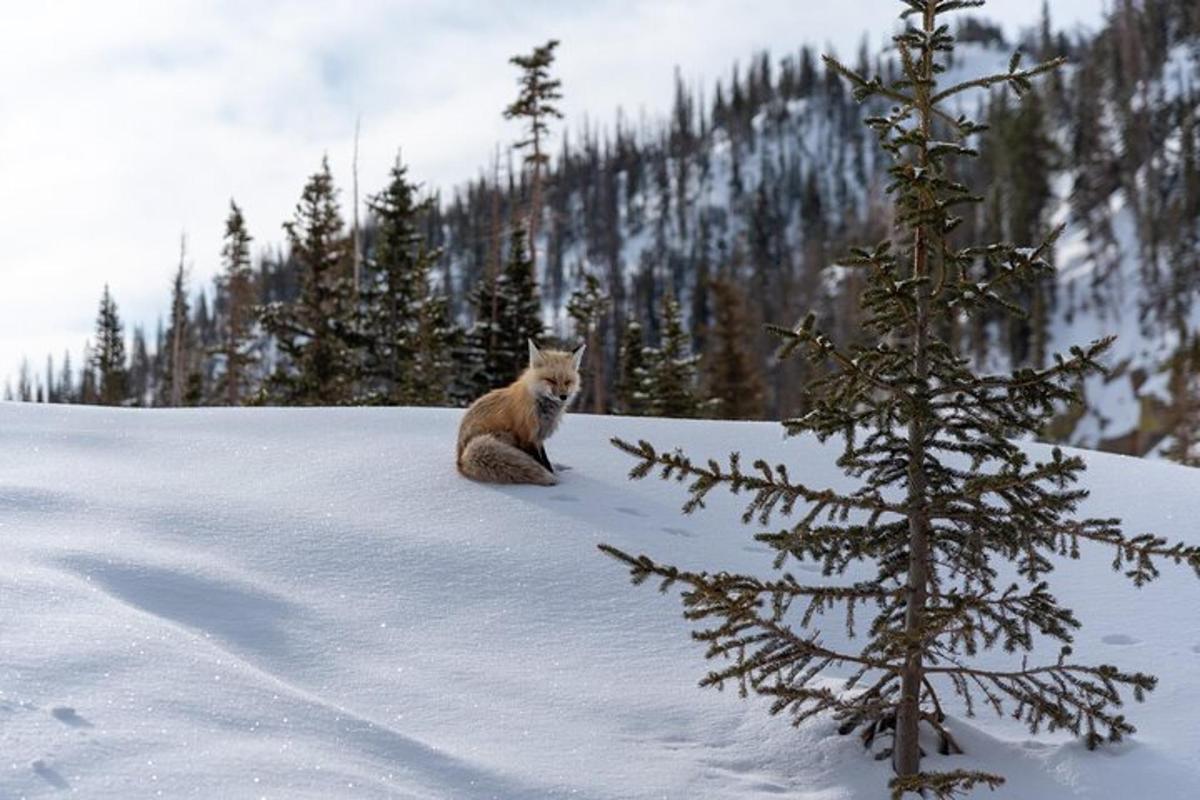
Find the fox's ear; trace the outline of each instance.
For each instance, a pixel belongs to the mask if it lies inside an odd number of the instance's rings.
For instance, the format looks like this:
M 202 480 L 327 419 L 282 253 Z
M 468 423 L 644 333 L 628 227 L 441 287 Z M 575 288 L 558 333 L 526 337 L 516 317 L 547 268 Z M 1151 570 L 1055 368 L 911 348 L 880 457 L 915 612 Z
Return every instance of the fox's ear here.
M 542 354 L 533 340 L 531 338 L 527 340 L 529 351 L 529 366 L 534 367 L 540 365 L 543 360 Z
M 582 343 L 572 351 L 572 357 L 575 368 L 580 369 L 582 358 L 586 348 L 586 343 Z

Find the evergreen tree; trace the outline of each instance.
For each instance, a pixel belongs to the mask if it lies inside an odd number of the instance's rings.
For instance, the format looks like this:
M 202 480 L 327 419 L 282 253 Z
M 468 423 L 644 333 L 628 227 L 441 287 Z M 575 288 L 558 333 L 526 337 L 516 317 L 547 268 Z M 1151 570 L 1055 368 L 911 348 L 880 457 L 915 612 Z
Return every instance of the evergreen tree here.
M 1200 334 L 1193 334 L 1191 341 L 1182 346 L 1171 361 L 1169 388 L 1173 401 L 1172 415 L 1174 419 L 1170 432 L 1170 442 L 1162 453 L 1168 459 L 1187 466 L 1200 467 Z
M 57 403 L 62 402 L 58 389 L 52 356 L 48 355 L 47 357 L 45 377 L 46 381 L 45 385 L 46 391 L 46 402 L 51 403 Z
M 58 386 L 60 402 L 65 403 L 71 403 L 80 402 L 80 398 L 76 394 L 75 374 L 73 370 L 69 349 L 64 352 L 62 367 L 58 382 Z
M 92 348 L 89 340 L 84 346 L 82 356 L 82 364 L 79 385 L 79 398 L 78 402 L 89 405 L 96 404 L 100 402 L 97 386 L 96 372 L 93 366 Z
M 148 404 L 151 394 L 152 362 L 145 338 L 144 332 L 141 326 L 135 326 L 132 338 L 131 361 L 129 373 L 129 393 L 132 403 L 139 406 Z
M 515 378 L 525 367 L 528 356 L 527 341 L 540 341 L 544 332 L 541 303 L 532 256 L 526 248 L 526 233 L 523 226 L 518 223 L 513 228 L 510 238 L 508 256 L 500 284 L 501 293 L 498 338 L 500 343 L 498 367 L 501 375 L 507 375 L 509 380 Z
M 106 284 L 103 292 L 96 324 L 96 342 L 91 354 L 91 366 L 98 381 L 98 402 L 105 405 L 121 405 L 125 399 L 127 375 L 125 346 L 123 329 L 115 303 Z
M 930 726 L 944 755 L 962 751 L 945 724 L 941 692 L 956 692 L 971 708 L 980 698 L 999 713 L 1007 706 L 1032 729 L 1065 729 L 1084 737 L 1089 748 L 1134 730 L 1119 709 L 1126 691 L 1139 701 L 1156 684 L 1153 676 L 1076 662 L 1069 646 L 1079 619 L 1052 596 L 1046 579 L 1058 557 L 1076 553 L 1081 542 L 1113 549 L 1116 567 L 1139 586 L 1155 578 L 1162 558 L 1200 569 L 1200 548 L 1169 544 L 1150 533 L 1127 538 L 1115 520 L 1074 517 L 1086 491 L 1074 485 L 1086 466 L 1082 458 L 1053 450 L 1045 460 L 1034 460 L 1011 437 L 1036 434 L 1054 408 L 1074 400 L 1079 379 L 1096 371 L 1111 339 L 1073 350 L 1046 369 L 1021 368 L 1009 375 L 978 376 L 938 333 L 949 315 L 973 315 L 1007 300 L 1008 286 L 1035 279 L 1052 268 L 1045 258 L 1054 238 L 1031 250 L 1003 244 L 951 247 L 946 237 L 958 224 L 950 209 L 977 199 L 948 174 L 954 159 L 974 155 L 963 143 L 980 128 L 943 110 L 951 98 L 978 86 L 1005 85 L 1020 94 L 1058 61 L 1023 70 L 1015 56 L 1007 72 L 943 88 L 936 82 L 954 42 L 939 17 L 975 3 L 940 0 L 904 0 L 905 17 L 918 16 L 921 24 L 895 36 L 902 74 L 894 83 L 868 78 L 827 57 L 828 68 L 851 82 L 857 100 L 883 97 L 891 110 L 870 122 L 889 156 L 898 240 L 855 251 L 847 264 L 870 272 L 862 303 L 878 343 L 841 348 L 817 328 L 812 314 L 794 329 L 774 329 L 784 339 L 783 357 L 802 351 L 836 368 L 813 385 L 813 410 L 784 424 L 791 435 L 806 432 L 842 444 L 838 464 L 862 485 L 851 491 L 805 486 L 783 466 L 759 461 L 746 473 L 736 453 L 726 467 L 711 459 L 697 465 L 681 452 L 660 452 L 650 443 L 614 442 L 638 460 L 631 477 L 643 478 L 658 466 L 663 477 L 692 481 L 685 511 L 695 511 L 716 486 L 751 495 L 744 518 L 766 525 L 775 515 L 796 516 L 791 527 L 755 537 L 778 552 L 777 569 L 792 559 L 820 564 L 827 576 L 842 575 L 851 565 L 874 574 L 855 583 L 802 585 L 790 573 L 771 581 L 748 575 L 686 571 L 601 546 L 629 568 L 636 584 L 656 576 L 667 586 L 682 582 L 686 617 L 704 627 L 694 637 L 708 644 L 707 656 L 726 660 L 701 682 L 718 688 L 728 681 L 773 699 L 772 712 L 790 712 L 798 723 L 827 711 L 839 720 L 842 734 L 858 729 L 868 747 L 883 736 L 897 776 L 891 783 L 893 799 L 911 792 L 943 798 L 1004 780 L 997 775 L 963 770 L 934 774 L 921 771 L 920 723 Z M 811 627 L 825 612 L 842 607 L 850 632 L 858 631 L 854 611 L 865 604 L 876 608 L 859 651 L 826 645 Z M 979 652 L 997 647 L 1023 657 L 1007 669 L 977 663 Z M 1042 638 L 1062 644 L 1060 657 L 1042 663 L 1023 656 Z M 826 667 L 851 669 L 844 693 L 817 683 Z M 973 272 L 981 258 L 992 262 L 994 278 L 981 280 Z M 1013 563 L 1019 582 L 1001 581 L 1000 563 Z
M 467 338 L 467 345 L 459 358 L 465 377 L 460 396 L 471 399 L 489 390 L 510 383 L 524 370 L 528 356 L 527 340 L 539 341 L 544 334 L 539 293 L 526 245 L 525 227 L 518 222 L 511 230 L 508 255 L 503 272 L 496 283 L 485 282 L 476 292 L 474 302 L 476 321 Z M 495 312 L 495 325 L 490 321 L 493 308 Z
M 587 345 L 586 351 L 589 355 L 589 365 L 588 370 L 591 374 L 591 385 L 587 392 L 587 397 L 594 413 L 601 414 L 606 411 L 605 380 L 604 367 L 605 351 L 600 342 L 601 325 L 610 305 L 610 297 L 604 290 L 598 277 L 591 272 L 583 274 L 582 285 L 572 294 L 567 306 L 567 313 L 572 321 L 576 337 Z
M 421 218 L 431 209 L 432 200 L 417 201 L 417 186 L 407 179 L 407 169 L 397 158 L 388 188 L 368 201 L 376 223 L 374 250 L 368 262 L 368 284 L 364 289 L 364 318 L 360 332 L 366 352 L 362 365 L 368 400 L 404 405 L 434 405 L 446 403 L 453 366 L 451 355 L 459 334 L 450 322 L 447 300 L 432 291 L 430 274 L 441 253 L 430 249 L 420 229 Z
M 549 71 L 554 61 L 558 40 L 550 40 L 544 45 L 534 48 L 530 54 L 513 56 L 509 62 L 521 69 L 519 81 L 520 89 L 517 99 L 504 110 L 504 118 L 525 120 L 528 137 L 514 144 L 514 148 L 528 151 L 523 160 L 532 169 L 530 198 L 527 227 L 530 245 L 530 262 L 536 275 L 536 242 L 542 210 L 542 193 L 543 167 L 550 161 L 544 144 L 548 133 L 548 119 L 562 117 L 554 102 L 561 98 L 561 81 L 551 78 Z
M 413 339 L 415 350 L 410 391 L 404 402 L 421 406 L 440 406 L 448 404 L 452 399 L 451 391 L 456 368 L 454 355 L 462 343 L 462 331 L 451 319 L 448 299 L 445 295 L 436 293 L 427 287 L 417 311 L 417 324 Z
M 994 97 L 988 116 L 989 130 L 981 153 L 988 163 L 992 194 L 986 212 L 1002 238 L 1019 246 L 1035 246 L 1053 195 L 1050 181 L 1057 163 L 1056 146 L 1049 135 L 1042 100 L 1038 92 L 1030 92 L 1015 109 L 1010 108 L 1007 92 Z M 1045 365 L 1047 332 L 1054 285 L 1052 277 L 1041 276 L 1029 285 L 1021 287 L 1014 299 L 1028 314 L 1010 315 L 1008 322 L 1008 352 L 1013 363 L 1040 367 Z
M 16 399 L 21 402 L 34 402 L 35 398 L 35 388 L 28 360 L 24 357 L 20 363 L 18 371 L 17 392 Z
M 690 337 L 683 324 L 680 306 L 672 295 L 664 294 L 660 311 L 660 345 L 646 352 L 647 367 L 643 390 L 646 396 L 646 411 L 649 416 L 679 418 L 696 418 L 712 407 L 699 394 L 697 384 L 697 366 L 700 359 L 690 350 Z
M 217 281 L 221 310 L 214 351 L 222 356 L 223 370 L 220 379 L 222 401 L 231 406 L 239 405 L 249 389 L 252 376 L 251 372 L 258 360 L 254 308 L 256 297 L 255 280 L 250 261 L 250 243 L 253 239 L 248 233 L 241 209 L 231 200 L 221 255 L 223 270 Z
M 715 403 L 715 412 L 726 419 L 761 419 L 764 409 L 764 384 L 754 352 L 746 343 L 752 331 L 747 319 L 744 294 L 734 282 L 728 279 L 718 279 L 709 284 L 715 300 L 715 322 L 708 336 L 709 346 L 702 359 L 706 392 Z
M 615 387 L 614 409 L 616 413 L 631 416 L 641 416 L 647 414 L 647 397 L 645 392 L 648 370 L 643 328 L 636 318 L 631 318 L 626 322 L 619 349 L 619 373 Z
M 501 275 L 496 275 L 494 279 L 486 278 L 481 281 L 471 296 L 471 304 L 474 315 L 474 322 L 468 331 L 462 344 L 455 353 L 457 374 L 453 390 L 454 402 L 459 405 L 466 405 L 486 392 L 503 385 L 505 380 L 500 374 L 501 346 L 499 321 L 501 294 Z
M 326 157 L 318 171 L 307 182 L 292 220 L 284 225 L 291 252 L 300 274 L 300 296 L 293 302 L 273 302 L 263 310 L 261 318 L 265 330 L 273 338 L 281 357 L 263 389 L 262 399 L 297 405 L 337 405 L 349 402 L 352 397 L 354 378 L 358 368 L 347 340 L 350 334 L 348 321 L 352 315 L 353 303 L 349 274 L 351 254 L 337 200 L 337 193 Z
M 164 405 L 175 407 L 183 406 L 186 398 L 188 378 L 193 358 L 194 342 L 187 291 L 186 260 L 186 239 L 181 239 L 180 257 L 172 286 L 170 326 L 165 337 L 166 352 L 163 361 L 163 375 L 159 390 L 164 394 L 160 402 Z

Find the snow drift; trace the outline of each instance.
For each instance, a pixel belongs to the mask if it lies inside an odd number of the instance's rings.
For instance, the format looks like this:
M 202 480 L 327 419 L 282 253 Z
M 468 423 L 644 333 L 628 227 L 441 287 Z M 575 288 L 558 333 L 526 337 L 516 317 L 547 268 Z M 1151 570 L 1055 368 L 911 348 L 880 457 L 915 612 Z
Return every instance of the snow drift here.
M 452 469 L 456 411 L 402 409 L 129 411 L 6 404 L 0 410 L 5 459 L 0 484 L 0 642 L 0 740 L 7 765 L 0 773 L 0 797 L 396 798 L 588 798 L 877 798 L 890 773 L 825 720 L 798 729 L 765 713 L 762 702 L 695 688 L 706 667 L 672 596 L 629 587 L 621 567 L 595 550 L 600 541 L 695 568 L 769 571 L 771 555 L 753 541 L 732 498 L 715 496 L 707 509 L 683 518 L 680 486 L 624 479 L 630 461 L 606 443 L 611 435 L 686 447 L 693 456 L 723 456 L 731 450 L 786 461 L 805 483 L 841 483 L 831 451 L 807 440 L 783 440 L 778 425 L 572 417 L 549 446 L 551 457 L 572 467 L 557 488 L 499 488 L 465 482 Z M 970 754 L 928 765 L 980 767 L 1009 777 L 998 798 L 1200 797 L 1200 617 L 1200 581 L 1181 568 L 1139 591 L 1112 574 L 1105 554 L 1094 553 L 1055 572 L 1051 584 L 1085 622 L 1075 648 L 1081 659 L 1153 672 L 1162 682 L 1146 703 L 1127 710 L 1140 732 L 1120 747 L 1091 752 L 1065 737 L 1031 736 L 1010 719 L 958 717 L 952 728 Z M 1113 456 L 1089 455 L 1087 514 L 1124 516 L 1128 529 L 1196 541 L 1200 506 L 1200 471 Z

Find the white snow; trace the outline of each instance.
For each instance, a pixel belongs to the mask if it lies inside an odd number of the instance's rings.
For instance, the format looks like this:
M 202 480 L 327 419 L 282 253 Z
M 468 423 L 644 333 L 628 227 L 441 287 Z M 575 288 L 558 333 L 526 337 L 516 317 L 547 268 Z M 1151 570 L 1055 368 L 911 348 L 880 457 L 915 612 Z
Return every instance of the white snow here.
M 1160 82 L 1165 94 L 1165 99 L 1169 102 L 1191 98 L 1196 86 L 1200 84 L 1200 43 L 1193 41 L 1178 43 L 1169 50 L 1162 72 Z
M 0 483 L 0 797 L 402 798 L 509 799 L 787 798 L 853 800 L 881 797 L 890 771 L 824 720 L 794 730 L 786 719 L 768 717 L 762 702 L 695 688 L 706 666 L 672 595 L 629 586 L 624 569 L 595 550 L 600 541 L 692 567 L 769 572 L 770 555 L 754 543 L 732 498 L 721 496 L 691 518 L 678 514 L 683 488 L 658 481 L 627 482 L 629 459 L 606 443 L 612 434 L 686 447 L 695 457 L 723 456 L 733 449 L 790 463 L 793 475 L 809 484 L 844 484 L 829 450 L 807 440 L 783 441 L 778 425 L 572 417 L 549 446 L 552 457 L 573 467 L 554 489 L 474 485 L 455 474 L 452 453 L 457 411 L 404 409 L 139 411 L 7 404 L 0 407 L 4 462 Z M 1107 554 L 1093 553 L 1052 575 L 1055 588 L 1085 623 L 1075 647 L 1080 658 L 1158 674 L 1160 689 L 1127 710 L 1140 732 L 1120 747 L 1090 753 L 1064 736 L 1032 736 L 1010 720 L 986 716 L 952 725 L 970 755 L 927 761 L 927 767 L 999 770 L 1010 779 L 995 799 L 1200 797 L 1200 650 L 1200 579 L 1170 566 L 1159 583 L 1136 591 L 1109 570 Z M 1195 540 L 1200 508 L 1200 471 L 1112 456 L 1090 455 L 1088 514 L 1125 516 L 1129 529 Z M 843 643 L 844 633 L 831 625 L 827 640 Z

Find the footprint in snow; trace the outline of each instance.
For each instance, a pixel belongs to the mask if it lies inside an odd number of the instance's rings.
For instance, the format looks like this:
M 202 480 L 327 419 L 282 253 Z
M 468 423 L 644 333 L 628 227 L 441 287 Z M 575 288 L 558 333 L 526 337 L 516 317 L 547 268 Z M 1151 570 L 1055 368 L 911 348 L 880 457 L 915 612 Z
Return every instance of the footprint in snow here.
M 51 714 L 59 721 L 69 726 L 79 728 L 92 728 L 95 726 L 91 722 L 78 714 L 74 708 L 63 706 L 52 708 Z
M 615 510 L 620 513 L 635 517 L 645 517 L 646 514 L 637 509 L 628 507 L 616 507 Z
M 1102 637 L 1101 641 L 1107 644 L 1119 646 L 1124 646 L 1140 644 L 1141 640 L 1125 634 L 1112 634 Z
M 694 534 L 688 530 L 674 527 L 664 527 L 660 530 L 670 535 L 685 538 L 694 538 Z
M 56 789 L 62 790 L 69 789 L 70 785 L 59 772 L 46 764 L 43 760 L 39 759 L 32 762 L 31 767 L 35 773 L 46 782 Z

